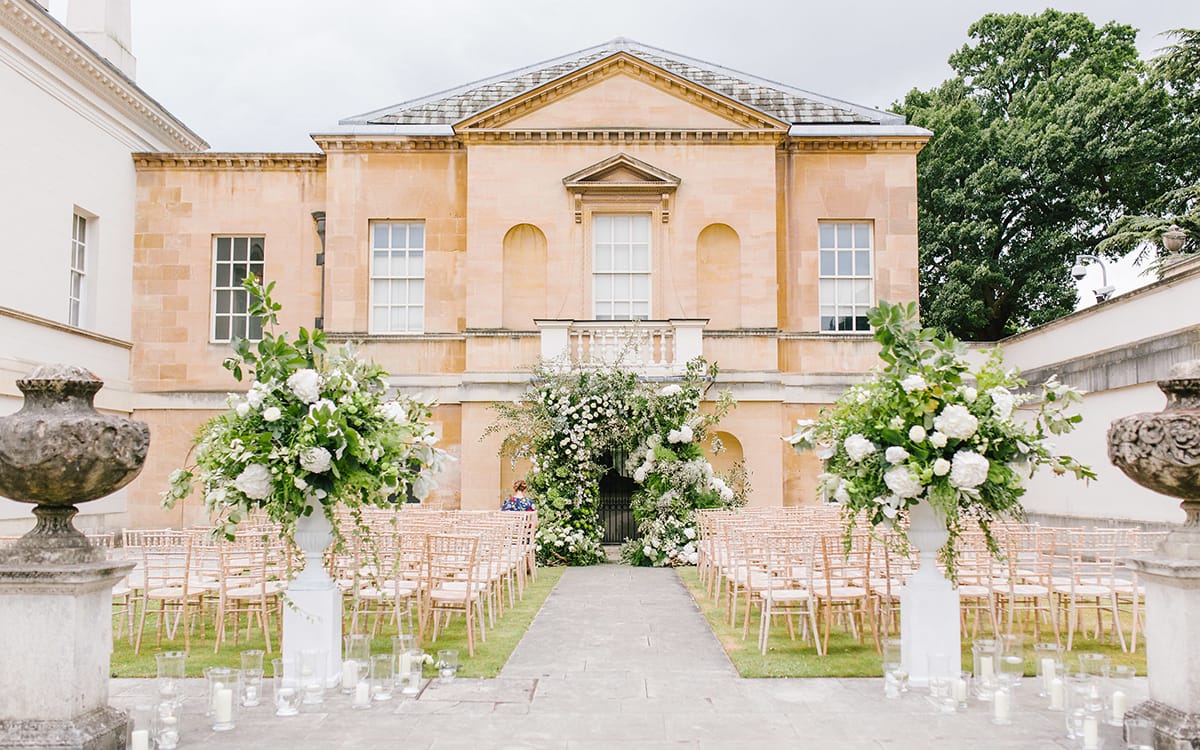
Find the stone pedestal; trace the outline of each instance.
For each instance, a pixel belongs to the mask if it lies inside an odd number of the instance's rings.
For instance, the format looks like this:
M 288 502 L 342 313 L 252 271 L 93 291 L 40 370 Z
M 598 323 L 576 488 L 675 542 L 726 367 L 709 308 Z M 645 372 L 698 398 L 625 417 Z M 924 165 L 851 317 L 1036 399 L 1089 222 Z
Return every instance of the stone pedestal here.
M 902 662 L 913 686 L 927 686 L 931 675 L 929 657 L 939 653 L 945 656 L 945 673 L 939 676 L 948 678 L 957 677 L 960 670 L 961 652 L 958 592 L 938 568 L 936 562 L 937 551 L 949 536 L 944 523 L 927 503 L 922 502 L 909 508 L 910 524 L 908 535 L 911 544 L 921 553 L 920 566 L 900 592 L 901 618 Z
M 1200 610 L 1200 559 L 1176 559 L 1156 556 L 1133 559 L 1129 564 L 1137 573 L 1146 590 L 1146 644 L 1150 700 L 1135 707 L 1125 717 L 1151 718 L 1155 723 L 1155 750 L 1193 750 L 1200 741 L 1200 648 L 1200 622 L 1196 615 Z M 1171 538 L 1177 544 L 1183 542 L 1178 531 Z
M 283 634 L 282 653 L 289 658 L 298 657 L 299 652 L 306 650 L 327 651 L 325 680 L 327 687 L 334 687 L 340 681 L 342 648 L 342 593 L 322 566 L 323 552 L 333 540 L 332 527 L 320 506 L 314 503 L 310 515 L 296 520 L 295 540 L 305 557 L 305 567 L 290 583 L 286 593 L 287 601 L 283 610 Z
M 58 566 L 23 564 L 8 560 L 0 564 L 0 741 L 0 750 L 50 749 L 113 750 L 126 747 L 129 730 L 127 714 L 107 706 L 112 642 L 112 586 L 134 567 L 131 563 L 100 562 Z

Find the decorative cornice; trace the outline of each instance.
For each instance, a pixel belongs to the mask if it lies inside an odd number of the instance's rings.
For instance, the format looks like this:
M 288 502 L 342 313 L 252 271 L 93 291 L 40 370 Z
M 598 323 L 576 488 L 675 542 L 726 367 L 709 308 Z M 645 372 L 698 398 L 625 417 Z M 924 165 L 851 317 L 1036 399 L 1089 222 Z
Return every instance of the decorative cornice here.
M 199 154 L 181 153 L 136 153 L 132 155 L 136 170 L 141 171 L 166 170 L 247 171 L 289 171 L 298 172 L 325 171 L 325 154 L 283 153 L 216 153 L 208 152 Z
M 731 127 L 740 126 L 751 129 L 769 129 L 786 132 L 788 124 L 623 51 L 605 57 L 593 63 L 471 116 L 455 124 L 456 131 L 467 129 L 496 128 L 541 108 L 576 91 L 617 75 L 629 75 L 729 120 Z
M 37 52 L 66 70 L 74 72 L 78 81 L 129 117 L 141 120 L 158 130 L 165 140 L 175 143 L 181 150 L 196 151 L 208 148 L 208 144 L 183 124 L 98 54 L 43 11 L 31 10 L 29 4 L 20 0 L 0 0 L 0 25 L 9 29 Z
M 464 145 L 460 139 L 450 136 L 369 136 L 312 135 L 313 140 L 325 152 L 344 152 L 377 151 L 389 152 L 404 151 L 446 151 L 461 150 Z
M 918 153 L 928 141 L 928 137 L 920 136 L 908 137 L 788 137 L 780 146 L 789 153 L 810 152 L 879 152 Z
M 458 132 L 459 139 L 466 144 L 491 144 L 502 143 L 514 145 L 543 145 L 549 143 L 608 143 L 612 144 L 701 143 L 708 145 L 778 144 L 783 137 L 779 130 L 744 130 L 620 128 L 607 128 L 506 130 L 466 129 Z
M 68 325 L 11 308 L 0 306 L 0 316 L 92 340 L 105 344 L 129 350 L 134 346 L 131 342 L 102 334 Z

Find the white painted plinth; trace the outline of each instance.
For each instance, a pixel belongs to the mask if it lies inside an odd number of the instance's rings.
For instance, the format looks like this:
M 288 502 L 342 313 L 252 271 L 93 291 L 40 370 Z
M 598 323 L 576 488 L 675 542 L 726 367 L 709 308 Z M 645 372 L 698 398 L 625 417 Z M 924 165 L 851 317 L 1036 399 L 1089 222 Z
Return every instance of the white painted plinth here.
M 956 590 L 935 565 L 937 550 L 949 536 L 944 524 L 925 502 L 910 508 L 909 542 L 921 552 L 920 566 L 900 593 L 901 617 L 902 662 L 913 686 L 927 686 L 930 678 L 930 655 L 944 654 L 946 666 L 944 677 L 957 677 L 961 667 L 961 648 L 959 624 L 959 598 Z
M 0 748 L 54 746 L 83 748 L 124 747 L 125 715 L 108 706 L 112 633 L 112 586 L 133 568 L 132 563 L 88 563 L 68 566 L 26 565 L 6 562 L 0 565 L 0 722 Z
M 332 527 L 321 507 L 314 505 L 310 515 L 297 520 L 295 538 L 297 545 L 304 553 L 305 563 L 304 569 L 288 586 L 283 613 L 283 638 L 282 649 L 284 657 L 298 659 L 302 650 L 322 650 L 327 652 L 325 680 L 327 687 L 334 687 L 340 679 L 342 648 L 342 594 L 322 566 L 323 552 L 332 540 Z

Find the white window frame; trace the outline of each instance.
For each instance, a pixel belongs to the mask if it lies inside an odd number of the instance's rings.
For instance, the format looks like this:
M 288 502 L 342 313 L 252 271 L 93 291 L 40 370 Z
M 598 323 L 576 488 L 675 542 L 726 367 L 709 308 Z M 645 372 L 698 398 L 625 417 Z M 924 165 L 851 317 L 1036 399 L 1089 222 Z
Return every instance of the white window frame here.
M 85 313 L 87 300 L 87 236 L 89 217 L 79 212 L 73 212 L 69 261 L 68 325 L 79 327 L 87 322 Z
M 647 212 L 625 213 L 597 213 L 591 216 L 592 242 L 592 317 L 597 320 L 646 320 L 651 318 L 653 300 L 652 277 L 653 260 L 652 225 L 652 214 Z
M 262 339 L 262 319 L 249 313 L 250 295 L 242 286 L 241 280 L 252 273 L 262 281 L 265 273 L 265 235 L 214 235 L 212 247 L 212 285 L 210 321 L 210 341 L 214 343 L 226 343 L 238 338 L 256 341 Z M 260 257 L 256 261 L 253 257 L 256 244 Z M 239 244 L 244 251 L 239 253 Z
M 369 222 L 370 262 L 370 283 L 369 332 L 373 334 L 424 334 L 425 318 L 425 273 L 427 260 L 426 245 L 426 226 L 424 220 L 373 220 Z
M 866 311 L 875 305 L 874 278 L 875 260 L 873 222 L 860 220 L 830 220 L 818 222 L 818 239 L 819 313 L 818 324 L 820 332 L 828 334 L 870 333 L 871 329 L 866 320 Z M 843 327 L 848 320 L 849 327 Z

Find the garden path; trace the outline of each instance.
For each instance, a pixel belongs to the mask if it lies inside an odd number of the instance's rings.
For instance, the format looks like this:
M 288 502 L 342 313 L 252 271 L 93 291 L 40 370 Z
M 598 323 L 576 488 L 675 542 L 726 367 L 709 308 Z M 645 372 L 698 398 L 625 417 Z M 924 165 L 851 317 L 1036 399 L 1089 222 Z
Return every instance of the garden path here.
M 191 681 L 183 726 L 187 746 L 272 749 L 401 747 L 408 749 L 552 748 L 558 750 L 689 748 L 696 750 L 759 750 L 763 748 L 836 746 L 842 750 L 865 750 L 969 747 L 1002 750 L 1073 747 L 1063 733 L 1063 714 L 1044 711 L 1032 685 L 1017 692 L 1012 725 L 992 726 L 986 704 L 975 704 L 961 714 L 942 715 L 916 690 L 897 700 L 885 700 L 879 679 L 741 679 L 679 579 L 672 570 L 604 565 L 566 570 L 498 679 L 459 679 L 447 684 L 431 683 L 417 700 L 376 704 L 368 712 L 351 711 L 349 699 L 332 693 L 323 706 L 289 719 L 275 718 L 268 707 L 242 710 L 235 730 L 216 735 L 203 723 L 202 681 Z M 152 680 L 115 680 L 113 704 L 128 708 L 154 692 Z M 1115 727 L 1101 730 L 1108 747 L 1124 746 Z

